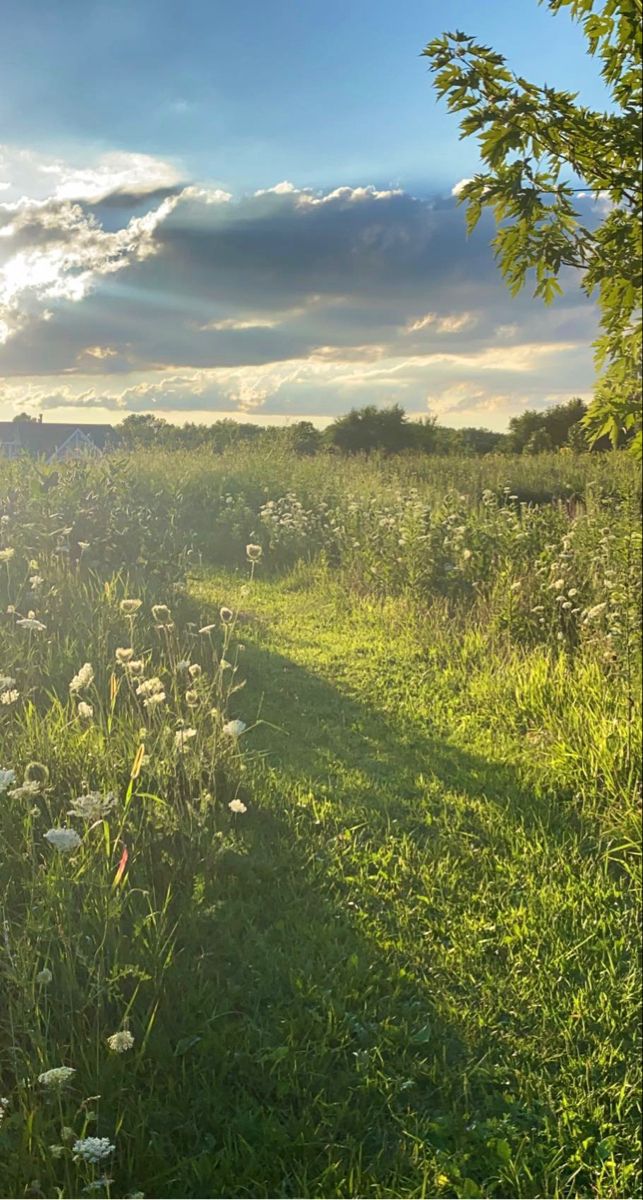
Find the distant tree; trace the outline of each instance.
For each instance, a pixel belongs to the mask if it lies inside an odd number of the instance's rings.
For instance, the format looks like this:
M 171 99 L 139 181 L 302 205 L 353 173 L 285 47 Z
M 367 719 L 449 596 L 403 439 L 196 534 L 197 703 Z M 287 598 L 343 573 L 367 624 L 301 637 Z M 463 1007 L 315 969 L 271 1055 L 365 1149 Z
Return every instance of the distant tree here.
M 313 456 L 318 452 L 323 444 L 323 433 L 308 421 L 299 421 L 285 429 L 286 445 L 296 454 L 302 456 Z
M 550 437 L 552 446 L 558 448 L 569 444 L 571 431 L 583 422 L 588 410 L 582 399 L 575 397 L 565 403 L 556 405 L 546 410 L 543 415 L 545 428 Z
M 641 0 L 544 0 L 553 14 L 566 7 L 583 28 L 589 55 L 597 57 L 612 101 L 612 111 L 596 112 L 577 102 L 576 93 L 533 84 L 509 70 L 503 57 L 462 32 L 448 33 L 432 41 L 423 52 L 430 60 L 437 91 L 452 112 L 461 113 L 461 136 L 476 136 L 485 169 L 462 187 L 459 198 L 467 202 L 467 228 L 474 229 L 485 207 L 492 210 L 499 228 L 494 243 L 502 271 L 513 295 L 521 289 L 530 270 L 535 270 L 535 294 L 548 302 L 561 292 L 559 276 L 566 265 L 581 269 L 584 291 L 598 294 L 603 333 L 596 344 L 598 366 L 603 373 L 584 422 L 593 440 L 607 433 L 615 446 L 629 433 L 637 450 L 641 450 L 641 94 Z M 573 194 L 581 189 L 600 196 L 606 201 L 603 217 L 592 226 L 582 223 Z M 569 176 L 582 182 L 582 189 L 570 185 Z
M 39 418 L 35 417 L 23 412 L 21 412 L 12 418 L 13 423 L 32 424 L 39 423 Z
M 376 450 L 393 453 L 412 447 L 415 441 L 413 427 L 408 421 L 405 412 L 398 404 L 386 409 L 379 409 L 372 404 L 358 410 L 354 409 L 344 416 L 338 418 L 325 430 L 324 439 L 326 444 L 345 453 L 369 453 Z
M 543 414 L 535 410 L 526 410 L 519 415 L 510 419 L 509 424 L 509 437 L 510 449 L 515 453 L 522 453 L 526 446 L 535 435 L 545 431 L 545 426 Z
M 119 443 L 125 449 L 148 447 L 160 443 L 163 435 L 172 428 L 162 419 L 149 414 L 131 414 L 122 421 L 118 427 Z
M 536 430 L 531 434 L 523 448 L 524 453 L 529 454 L 538 454 L 552 449 L 552 441 L 547 429 L 543 427 Z

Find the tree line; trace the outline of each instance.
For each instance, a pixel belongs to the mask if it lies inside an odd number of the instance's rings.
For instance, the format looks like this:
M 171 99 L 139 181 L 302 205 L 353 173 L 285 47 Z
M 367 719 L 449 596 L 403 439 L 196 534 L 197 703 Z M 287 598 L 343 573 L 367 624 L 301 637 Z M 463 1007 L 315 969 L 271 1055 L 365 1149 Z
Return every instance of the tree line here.
M 587 407 L 579 397 L 551 407 L 543 411 L 528 410 L 510 420 L 507 434 L 474 427 L 456 429 L 443 426 L 431 417 L 411 421 L 402 407 L 396 404 L 386 408 L 367 405 L 336 418 L 323 431 L 305 419 L 280 427 L 268 427 L 226 419 L 207 425 L 187 423 L 179 427 L 150 414 L 131 414 L 116 429 L 119 448 L 130 450 L 151 447 L 194 450 L 204 447 L 218 453 L 247 444 L 280 447 L 301 456 L 328 452 L 346 455 L 376 453 L 393 454 L 411 451 L 435 455 L 462 454 L 476 456 L 492 453 L 534 454 L 567 447 L 576 451 L 590 450 L 584 425 Z M 592 448 L 605 450 L 610 443 L 604 438 Z

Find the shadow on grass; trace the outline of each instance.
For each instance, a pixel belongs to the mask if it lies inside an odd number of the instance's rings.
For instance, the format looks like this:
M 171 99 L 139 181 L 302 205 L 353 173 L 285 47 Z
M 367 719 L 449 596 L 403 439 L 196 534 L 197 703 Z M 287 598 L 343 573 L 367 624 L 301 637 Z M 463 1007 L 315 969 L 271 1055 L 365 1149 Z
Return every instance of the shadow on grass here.
M 202 877 L 197 878 L 180 938 L 190 978 L 165 1001 L 181 1008 L 179 1053 L 176 1049 L 176 1012 L 171 1012 L 167 1034 L 178 1054 L 175 1085 L 186 1122 L 170 1134 L 177 1151 L 173 1165 L 157 1179 L 167 1195 L 306 1196 L 432 1196 L 443 1163 L 453 1179 L 445 1194 L 458 1194 L 456 1159 L 474 1156 L 464 1194 L 510 1195 L 485 1137 L 467 1130 L 473 1114 L 504 1115 L 505 1049 L 481 1034 L 470 1043 L 458 1016 L 458 984 L 449 991 L 419 931 L 415 946 L 400 926 L 417 912 L 415 894 L 423 890 L 422 872 L 448 854 L 502 856 L 504 841 L 519 827 L 556 836 L 547 802 L 522 788 L 515 771 L 407 727 L 396 731 L 384 717 L 290 660 L 248 641 L 243 665 L 245 714 L 261 699 L 262 724 L 252 734 L 252 745 L 264 756 L 246 784 L 247 814 L 229 821 Z M 449 949 L 449 921 L 467 911 L 466 887 L 448 916 L 436 910 L 435 940 Z M 517 1131 L 533 1133 L 533 1112 L 515 1113 Z M 483 1077 L 476 1074 L 481 1054 L 490 1061 Z M 472 984 L 463 977 L 463 996 L 471 1004 Z M 394 864 L 408 852 L 416 862 Z M 204 1143 L 199 1131 L 213 1130 Z

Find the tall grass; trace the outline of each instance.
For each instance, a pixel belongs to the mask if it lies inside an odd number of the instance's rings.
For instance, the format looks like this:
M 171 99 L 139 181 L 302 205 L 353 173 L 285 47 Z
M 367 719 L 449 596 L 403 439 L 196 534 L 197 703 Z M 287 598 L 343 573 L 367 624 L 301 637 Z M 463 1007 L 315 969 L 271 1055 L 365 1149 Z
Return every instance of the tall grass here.
M 416 631 L 419 671 L 435 670 L 435 703 L 480 739 L 497 737 L 497 713 L 512 738 L 525 741 L 525 773 L 586 820 L 601 854 L 619 871 L 633 872 L 637 830 L 640 652 L 638 615 L 640 556 L 636 471 L 627 456 L 550 455 L 535 459 L 304 460 L 246 450 L 221 456 L 150 453 L 54 468 L 27 462 L 0 463 L 0 918 L 3 922 L 0 968 L 5 996 L 1 1018 L 0 1133 L 5 1154 L 0 1186 L 9 1195 L 78 1196 L 81 1192 L 123 1195 L 142 1187 L 162 1196 L 200 1175 L 179 1169 L 188 1134 L 167 1125 L 178 1120 L 172 1087 L 191 1097 L 184 1070 L 191 1036 L 171 1039 L 172 1017 L 189 996 L 189 1010 L 213 1021 L 209 937 L 221 898 L 212 886 L 234 861 L 239 880 L 254 878 L 242 821 L 262 771 L 244 745 L 262 705 L 262 680 L 246 685 L 239 619 L 252 620 L 252 577 L 259 559 L 263 575 L 278 577 L 300 563 L 314 564 L 316 580 L 327 578 Z M 231 609 L 224 579 L 216 598 L 199 607 L 189 582 L 221 566 L 237 599 Z M 233 980 L 226 982 L 226 1003 L 243 1005 Z M 466 686 L 467 704 L 460 712 L 448 696 Z M 161 1146 L 175 1157 L 164 1177 Z M 143 1162 L 154 1163 L 147 1181 L 138 1175 Z M 346 1194 L 358 1194 L 358 1175 Z

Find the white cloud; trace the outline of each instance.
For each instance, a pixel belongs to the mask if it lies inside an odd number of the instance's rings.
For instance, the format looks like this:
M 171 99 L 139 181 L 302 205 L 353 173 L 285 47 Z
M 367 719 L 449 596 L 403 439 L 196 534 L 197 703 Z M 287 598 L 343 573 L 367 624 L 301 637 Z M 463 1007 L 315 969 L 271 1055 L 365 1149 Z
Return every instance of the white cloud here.
M 432 327 L 439 333 L 457 333 L 471 328 L 477 324 L 478 317 L 473 313 L 466 311 L 465 312 L 442 315 L 434 312 L 429 312 L 407 324 L 406 329 L 407 333 L 416 333 Z
M 81 165 L 3 144 L 0 148 L 0 165 L 10 181 L 6 186 L 14 192 L 16 197 L 27 196 L 33 199 L 48 197 L 60 200 L 72 200 L 96 203 L 114 193 L 148 194 L 160 189 L 178 187 L 182 178 L 174 164 L 147 154 L 116 151 L 101 154 L 90 164 Z
M 466 186 L 470 183 L 473 182 L 472 178 L 462 178 L 452 187 L 451 192 L 451 196 L 458 197 Z

